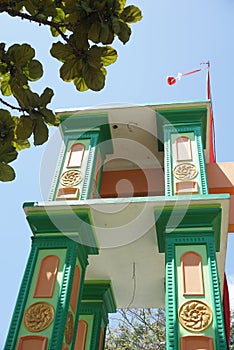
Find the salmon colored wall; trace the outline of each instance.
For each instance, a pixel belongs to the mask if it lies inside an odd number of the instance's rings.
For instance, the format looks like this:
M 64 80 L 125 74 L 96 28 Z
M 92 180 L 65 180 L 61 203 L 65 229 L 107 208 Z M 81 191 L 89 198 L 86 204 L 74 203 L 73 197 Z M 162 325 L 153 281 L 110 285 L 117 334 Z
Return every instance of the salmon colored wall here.
M 149 196 L 161 196 L 165 194 L 164 175 L 163 169 L 157 169 L 139 169 L 127 170 L 103 171 L 100 192 L 100 196 L 103 198 Z M 209 192 L 216 194 L 227 193 L 231 194 L 230 207 L 229 228 L 229 232 L 234 232 L 234 162 L 224 162 L 222 163 L 213 163 L 207 164 L 207 173 Z
M 231 195 L 230 206 L 229 225 L 228 230 L 230 232 L 234 232 L 234 162 L 224 162 L 220 163 L 213 163 L 207 164 L 207 173 L 209 192 L 215 194 L 228 193 Z
M 102 175 L 102 179 L 100 191 L 100 195 L 102 198 L 123 197 L 151 196 L 156 196 L 164 195 L 165 192 L 164 187 L 164 173 L 163 169 L 135 169 L 131 170 L 125 170 L 107 171 L 103 171 Z

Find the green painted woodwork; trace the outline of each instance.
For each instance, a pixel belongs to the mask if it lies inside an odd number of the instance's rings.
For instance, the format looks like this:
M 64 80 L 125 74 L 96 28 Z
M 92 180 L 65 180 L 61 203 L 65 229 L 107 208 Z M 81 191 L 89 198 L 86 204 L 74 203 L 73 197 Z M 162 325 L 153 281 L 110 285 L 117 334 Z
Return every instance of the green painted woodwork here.
M 81 315 L 79 319 L 84 319 L 85 321 L 84 315 L 93 315 L 92 325 L 89 324 L 89 328 L 92 327 L 90 340 L 86 342 L 85 350 L 97 350 L 99 345 L 101 328 L 105 330 L 108 323 L 108 313 L 116 312 L 116 305 L 112 288 L 110 281 L 106 280 L 87 280 L 84 282 L 84 286 L 80 311 Z
M 100 113 L 87 114 L 83 113 L 83 114 L 76 112 L 67 112 L 58 113 L 60 120 L 60 127 L 62 134 L 66 136 L 71 134 L 75 134 L 87 131 L 95 130 L 100 130 L 101 135 L 100 142 L 111 140 L 111 135 L 109 123 L 108 118 L 108 113 Z M 113 147 L 111 142 L 105 142 L 105 151 L 108 153 L 113 153 Z
M 62 235 L 53 235 L 45 234 L 43 235 L 35 236 L 32 241 L 32 247 L 28 262 L 17 301 L 5 347 L 5 350 L 12 349 L 15 347 L 20 336 L 30 334 L 21 324 L 25 310 L 30 304 L 41 301 L 47 301 L 53 305 L 55 310 L 55 315 L 53 324 L 49 327 L 40 333 L 48 337 L 49 341 L 48 350 L 56 350 L 62 348 L 63 337 L 70 300 L 74 271 L 78 259 L 82 274 L 80 292 L 81 295 L 85 270 L 88 263 L 88 249 L 84 246 L 69 238 Z M 52 253 L 60 257 L 59 272 L 56 287 L 54 293 L 53 298 L 33 298 L 32 294 L 34 293 L 36 274 L 37 274 L 41 258 Z M 81 302 L 79 298 L 77 305 Z
M 222 211 L 219 205 L 206 204 L 200 205 L 195 205 L 189 204 L 186 206 L 181 205 L 177 202 L 175 206 L 166 206 L 162 208 L 157 207 L 154 212 L 159 252 L 165 252 L 165 238 L 176 234 L 186 238 L 187 233 L 192 233 L 195 236 L 214 236 L 216 252 L 220 250 L 220 239 L 221 217 Z
M 31 284 L 29 288 L 28 297 L 25 306 L 25 310 L 31 305 L 37 302 L 47 302 L 51 304 L 56 311 L 57 302 L 60 290 L 60 286 L 62 282 L 63 269 L 65 261 L 66 253 L 66 249 L 61 248 L 59 249 L 41 249 L 38 251 L 37 260 L 35 266 L 34 272 L 31 280 Z M 57 275 L 56 282 L 52 298 L 34 298 L 33 296 L 39 271 L 41 260 L 48 255 L 55 255 L 59 257 L 60 261 Z M 21 322 L 18 338 L 22 336 L 29 335 L 33 334 L 27 330 Z M 51 335 L 51 331 L 53 327 L 53 322 L 49 327 L 44 330 L 40 332 L 40 335 L 47 337 L 50 339 Z
M 93 228 L 92 221 L 89 209 L 73 209 L 69 206 L 62 206 L 62 208 L 60 207 L 56 210 L 36 210 L 28 211 L 26 217 L 32 231 L 34 235 L 43 234 L 45 237 L 48 233 L 50 237 L 52 233 L 68 237 L 72 240 L 83 245 L 87 248 L 89 254 L 98 254 L 97 242 Z
M 195 179 L 198 183 L 198 189 L 200 194 L 207 195 L 208 193 L 208 186 L 206 173 L 206 169 L 204 156 L 201 133 L 201 127 L 196 125 L 197 124 L 186 125 L 176 125 L 176 130 L 174 125 L 164 125 L 164 131 L 165 147 L 164 152 L 165 186 L 165 192 L 168 197 L 174 195 L 174 191 L 175 179 L 173 175 L 173 170 L 176 164 L 181 162 L 176 162 L 173 158 L 173 152 L 172 148 L 176 137 L 186 134 L 194 135 L 194 143 L 192 140 L 192 151 L 193 159 L 190 161 L 184 161 L 190 163 L 195 164 L 198 170 L 198 174 Z M 193 196 L 194 194 L 189 195 Z M 180 196 L 179 194 L 176 196 Z
M 206 106 L 197 108 L 197 106 L 190 107 L 189 109 L 182 106 L 175 109 L 173 106 L 173 109 L 169 106 L 164 109 L 160 108 L 160 111 L 156 112 L 157 131 L 158 143 L 158 147 L 159 151 L 163 151 L 165 145 L 167 141 L 164 134 L 164 128 L 166 125 L 171 127 L 175 131 L 173 132 L 177 131 L 177 126 L 188 126 L 195 125 L 201 127 L 201 131 L 203 147 L 205 148 L 206 144 L 206 139 L 207 117 L 207 112 L 208 110 Z
M 93 327 L 94 329 L 95 316 L 91 314 L 85 314 L 81 314 L 79 318 L 79 320 L 85 320 L 83 321 L 87 322 L 88 326 L 86 337 L 85 346 L 85 350 L 90 350 L 92 345 Z M 96 350 L 98 349 L 97 347 Z M 82 311 L 80 312 L 82 313 Z
M 178 309 L 185 302 L 189 300 L 200 300 L 206 302 L 212 309 L 213 295 L 210 288 L 211 284 L 209 269 L 208 262 L 207 249 L 206 244 L 200 245 L 196 245 L 190 244 L 192 245 L 179 245 L 175 246 L 175 267 L 176 281 L 177 301 Z M 190 251 L 198 253 L 202 258 L 202 268 L 203 276 L 204 292 L 205 292 L 204 296 L 199 295 L 187 296 L 183 296 L 183 283 L 181 262 L 180 258 L 184 253 Z M 210 327 L 201 333 L 205 335 L 211 337 L 215 340 L 215 332 L 214 325 L 215 321 L 213 316 L 213 321 Z M 192 334 L 178 323 L 178 337 Z
M 202 332 L 202 334 L 209 335 L 214 339 L 214 345 L 216 350 L 227 350 L 222 305 L 220 294 L 220 290 L 214 241 L 214 237 L 200 234 L 196 236 L 192 233 L 184 235 L 180 235 L 179 233 L 174 233 L 166 235 L 166 250 L 165 254 L 166 274 L 166 330 L 166 346 L 167 350 L 179 350 L 179 335 L 194 334 L 185 330 L 178 322 L 178 310 L 183 300 L 194 299 L 204 299 L 211 307 L 213 314 L 213 323 L 208 329 Z M 183 297 L 181 291 L 181 282 L 180 277 L 177 272 L 181 270 L 178 267 L 179 257 L 183 251 L 194 250 L 201 253 L 204 265 L 203 269 L 205 281 L 205 294 L 204 298 L 200 297 L 189 296 Z
M 75 313 L 72 309 L 70 304 L 70 300 L 69 299 L 69 304 L 68 311 L 70 311 L 72 313 L 74 322 L 74 326 L 73 337 L 72 341 L 70 345 L 66 344 L 67 345 L 69 349 L 73 349 L 74 343 L 75 345 L 76 334 L 78 323 L 79 318 L 80 314 L 80 309 L 83 291 L 83 287 L 84 283 L 86 266 L 83 268 L 80 263 L 79 259 L 76 259 L 76 266 L 79 266 L 80 270 L 80 284 L 78 290 L 78 296 L 76 309 Z M 63 342 L 66 343 L 65 337 L 64 335 Z

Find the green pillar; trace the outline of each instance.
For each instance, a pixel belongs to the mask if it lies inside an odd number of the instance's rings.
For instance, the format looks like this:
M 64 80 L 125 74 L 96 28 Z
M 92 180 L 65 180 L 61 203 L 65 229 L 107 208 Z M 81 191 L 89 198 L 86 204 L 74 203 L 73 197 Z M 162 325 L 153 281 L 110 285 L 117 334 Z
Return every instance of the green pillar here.
M 77 332 L 77 336 L 76 345 L 73 350 L 103 350 L 104 348 L 106 328 L 108 323 L 108 313 L 112 313 L 116 312 L 116 305 L 110 281 L 98 281 L 89 280 L 85 281 L 80 311 L 79 322 Z
M 27 349 L 54 350 L 62 349 L 63 346 L 70 350 L 75 337 L 75 332 L 74 328 L 78 321 L 80 305 L 86 268 L 89 254 L 98 254 L 95 239 L 90 225 L 88 225 L 89 231 L 82 226 L 81 222 L 88 222 L 89 216 L 88 212 L 79 212 L 71 214 L 70 212 L 60 208 L 55 211 L 39 211 L 34 207 L 27 206 L 27 218 L 34 234 L 32 241 L 32 246 L 16 305 L 5 346 L 5 350 L 12 349 Z
M 162 110 L 157 120 L 160 139 L 159 146 L 164 153 L 165 183 L 165 193 L 167 197 L 167 202 L 164 208 L 155 208 L 155 218 L 159 252 L 165 253 L 166 315 L 166 350 L 186 350 L 190 349 L 223 350 L 227 349 L 222 308 L 216 253 L 220 251 L 221 229 L 221 222 L 224 214 L 221 207 L 222 195 L 214 202 L 212 196 L 208 194 L 208 189 L 204 151 L 208 144 L 206 139 L 207 121 L 207 108 L 193 108 L 185 109 Z

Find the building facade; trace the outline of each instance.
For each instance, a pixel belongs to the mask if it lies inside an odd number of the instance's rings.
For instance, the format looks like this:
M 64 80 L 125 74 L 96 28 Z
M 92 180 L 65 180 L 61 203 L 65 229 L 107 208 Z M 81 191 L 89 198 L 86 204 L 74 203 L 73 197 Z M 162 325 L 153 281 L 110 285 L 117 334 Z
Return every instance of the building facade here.
M 88 108 L 80 110 L 62 110 L 57 112 L 61 122 L 60 126 L 62 145 L 52 183 L 48 201 L 24 203 L 24 210 L 33 235 L 31 249 L 4 350 L 103 350 L 105 345 L 105 332 L 108 321 L 108 314 L 115 312 L 117 307 L 166 307 L 166 350 L 223 350 L 228 349 L 223 308 L 224 267 L 228 232 L 234 231 L 233 201 L 234 167 L 232 163 L 211 163 L 210 101 L 122 107 Z

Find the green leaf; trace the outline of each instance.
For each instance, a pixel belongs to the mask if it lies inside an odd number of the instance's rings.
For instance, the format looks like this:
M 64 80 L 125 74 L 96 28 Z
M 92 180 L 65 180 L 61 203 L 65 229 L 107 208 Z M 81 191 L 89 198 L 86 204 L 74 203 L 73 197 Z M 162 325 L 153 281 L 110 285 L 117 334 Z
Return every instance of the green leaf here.
M 11 143 L 14 138 L 15 120 L 14 120 L 9 112 L 10 111 L 8 111 L 4 109 L 0 109 L 0 141 L 1 147 L 6 144 L 11 144 Z
M 30 45 L 26 44 L 18 45 L 20 44 L 14 44 L 8 49 L 7 53 L 9 56 L 14 62 L 21 63 L 22 66 L 26 65 L 35 55 L 35 51 Z
M 44 122 L 41 117 L 38 117 L 37 117 L 34 122 L 35 122 L 34 127 L 33 133 L 34 135 L 34 145 L 40 145 L 44 143 L 48 140 L 48 128 Z M 39 116 L 39 114 L 37 115 Z
M 109 46 L 107 46 L 104 48 L 104 52 L 101 58 L 101 61 L 104 66 L 107 66 L 114 63 L 117 59 L 118 55 L 117 56 L 117 51 L 111 47 Z
M 14 170 L 10 165 L 2 163 L 0 163 L 0 181 L 5 182 L 11 181 L 15 179 L 15 174 Z
M 114 10 L 116 14 L 119 14 L 123 11 L 126 4 L 126 0 L 116 0 L 114 6 Z
M 141 10 L 137 7 L 133 5 L 129 5 L 131 6 L 127 6 L 123 11 L 120 16 L 120 18 L 124 21 L 128 23 L 134 23 L 141 20 L 142 18 Z
M 33 122 L 31 118 L 26 116 L 21 116 L 17 125 L 16 130 L 16 135 L 17 139 L 21 140 L 25 140 L 29 138 L 31 135 L 33 131 Z
M 54 125 L 56 123 L 56 119 L 54 113 L 53 114 L 52 110 L 44 108 L 40 110 L 40 112 L 43 117 L 45 121 L 51 125 Z
M 27 140 L 16 140 L 12 143 L 16 150 L 19 151 L 23 150 L 27 148 L 30 148 L 30 142 Z
M 12 93 L 11 86 L 9 82 L 10 78 L 10 75 L 7 75 L 6 73 L 6 75 L 2 81 L 1 82 L 1 91 L 4 96 L 8 96 L 12 95 Z
M 131 33 L 131 29 L 128 24 L 122 21 L 120 21 L 120 26 L 121 28 L 119 33 L 117 33 L 118 37 L 124 44 L 129 40 Z
M 119 18 L 115 16 L 113 16 L 112 19 L 112 26 L 114 33 L 118 34 L 121 30 L 121 27 Z
M 48 88 L 46 88 L 43 92 L 40 97 L 40 102 L 41 106 L 45 107 L 46 105 L 50 103 L 52 98 L 54 95 L 54 93 L 52 89 Z
M 88 90 L 88 88 L 83 77 L 78 77 L 80 78 L 76 78 L 73 80 L 74 84 L 75 85 L 77 90 L 81 92 L 83 92 Z
M 100 42 L 104 44 L 109 44 L 113 41 L 109 41 L 110 33 L 110 28 L 108 23 L 104 23 L 101 28 L 100 33 Z
M 21 108 L 28 109 L 32 108 L 37 107 L 40 105 L 40 98 L 38 94 L 37 93 L 33 93 L 31 90 L 22 88 L 18 88 L 13 91 L 13 94 L 16 99 L 21 107 Z
M 99 43 L 100 41 L 100 32 L 102 27 L 100 22 L 99 21 L 95 21 L 91 26 L 88 33 L 88 39 L 91 40 L 95 43 Z
M 72 49 L 68 44 L 64 44 L 60 42 L 56 42 L 58 43 L 53 43 L 52 47 L 50 51 L 51 55 L 59 60 L 59 61 L 64 62 L 75 57 L 75 56 Z
M 103 71 L 99 69 L 97 69 L 86 64 L 83 75 L 84 77 L 85 82 L 88 88 L 94 91 L 100 91 L 105 85 L 105 75 Z
M 6 163 L 6 164 L 11 162 L 17 158 L 18 154 L 14 147 L 10 144 L 0 145 L 0 162 L 2 163 Z
M 43 68 L 41 63 L 37 60 L 31 60 L 28 65 L 23 69 L 23 71 L 27 78 L 31 81 L 35 81 L 41 78 L 43 74 Z
M 67 82 L 72 81 L 72 80 L 80 75 L 80 72 L 82 68 L 82 60 L 80 59 L 74 58 L 65 62 L 60 69 L 60 76 L 63 80 Z

